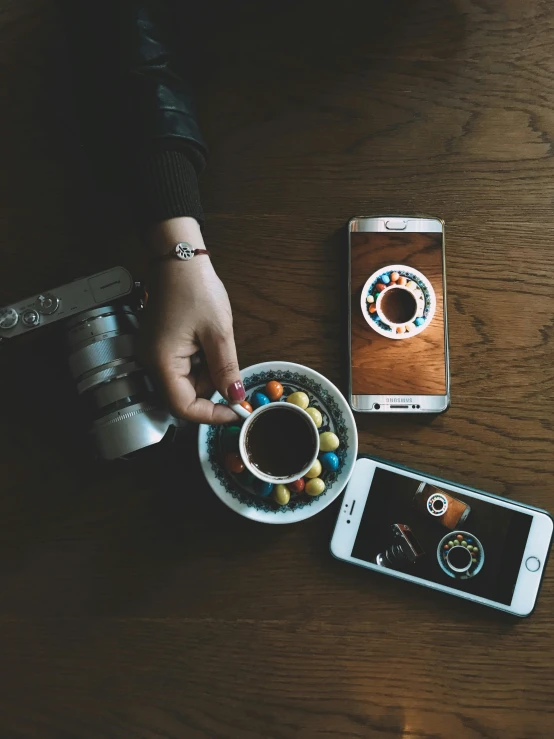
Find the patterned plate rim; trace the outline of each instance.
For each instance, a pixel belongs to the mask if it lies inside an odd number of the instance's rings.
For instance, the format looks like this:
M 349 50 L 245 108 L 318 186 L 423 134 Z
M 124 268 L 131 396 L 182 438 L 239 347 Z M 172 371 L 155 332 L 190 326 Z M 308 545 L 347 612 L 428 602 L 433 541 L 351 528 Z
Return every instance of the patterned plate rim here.
M 383 336 L 395 340 L 404 340 L 415 337 L 427 329 L 434 317 L 436 310 L 436 295 L 432 283 L 422 272 L 408 265 L 396 264 L 385 266 L 374 272 L 365 282 L 360 295 L 360 305 L 364 319 L 369 326 L 378 333 Z M 428 312 L 428 316 L 426 322 L 408 335 L 396 335 L 391 331 L 384 329 L 370 317 L 368 306 L 366 299 L 372 285 L 377 282 L 381 275 L 392 271 L 399 271 L 416 280 L 426 296 L 426 304 Z
M 297 363 L 278 361 L 255 364 L 240 371 L 246 387 L 256 374 L 270 373 L 274 375 L 287 373 L 304 375 L 317 386 L 317 392 L 310 391 L 318 397 L 325 392 L 329 394 L 343 420 L 346 437 L 345 443 L 346 451 L 343 465 L 329 489 L 320 496 L 294 509 L 286 507 L 266 510 L 266 506 L 260 507 L 255 505 L 255 499 L 245 495 L 235 495 L 226 489 L 232 482 L 220 466 L 213 468 L 209 445 L 210 437 L 216 427 L 205 425 L 199 426 L 198 449 L 202 469 L 208 483 L 222 502 L 239 514 L 258 522 L 280 524 L 297 522 L 311 517 L 331 504 L 340 494 L 346 485 L 353 471 L 357 453 L 357 429 L 352 412 L 345 398 L 332 382 L 315 370 Z M 216 392 L 212 397 L 213 402 L 225 402 L 220 394 Z M 327 410 L 329 403 L 322 403 Z

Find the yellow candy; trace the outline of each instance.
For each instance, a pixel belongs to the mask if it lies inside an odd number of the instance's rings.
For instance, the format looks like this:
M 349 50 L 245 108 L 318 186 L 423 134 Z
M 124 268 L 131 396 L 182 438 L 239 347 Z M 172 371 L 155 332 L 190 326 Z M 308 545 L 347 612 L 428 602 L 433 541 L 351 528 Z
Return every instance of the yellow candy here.
M 307 394 L 299 391 L 293 393 L 287 397 L 287 402 L 291 403 L 298 406 L 303 409 L 307 409 L 309 405 L 309 399 Z
M 280 505 L 287 505 L 290 500 L 290 493 L 287 487 L 281 484 L 277 484 L 274 488 L 272 495 L 274 501 Z
M 406 284 L 406 288 L 412 291 L 414 291 L 416 290 L 418 286 L 417 285 L 414 281 L 409 280 Z
M 374 303 L 375 301 L 375 299 L 373 295 L 368 295 L 366 299 L 367 303 L 370 304 Z
M 323 421 L 321 412 L 317 408 L 311 407 L 307 407 L 306 411 L 310 416 L 318 429 L 321 426 Z
M 338 437 L 334 433 L 330 432 L 325 432 L 320 435 L 320 450 L 324 452 L 328 452 L 336 450 L 339 446 L 340 442 Z
M 322 471 L 322 466 L 320 461 L 317 458 L 310 469 L 306 474 L 305 477 L 310 478 L 318 478 Z
M 319 478 L 314 478 L 309 480 L 306 484 L 305 488 L 305 492 L 310 496 L 315 497 L 323 493 L 325 488 L 325 484 L 323 480 Z

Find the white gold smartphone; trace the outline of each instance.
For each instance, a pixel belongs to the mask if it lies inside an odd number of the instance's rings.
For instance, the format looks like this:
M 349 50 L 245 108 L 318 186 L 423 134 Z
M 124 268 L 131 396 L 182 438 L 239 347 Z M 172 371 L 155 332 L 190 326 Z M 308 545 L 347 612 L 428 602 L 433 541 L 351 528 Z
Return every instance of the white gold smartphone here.
M 450 400 L 450 387 L 444 246 L 444 222 L 439 219 L 401 216 L 355 217 L 349 223 L 348 275 L 349 285 L 349 398 L 352 409 L 359 412 L 438 413 L 447 410 Z
M 483 604 L 520 617 L 528 616 L 535 606 L 552 540 L 553 520 L 547 512 L 509 500 L 424 475 L 418 472 L 367 457 L 360 457 L 347 487 L 330 545 L 332 554 L 337 558 L 365 568 Z

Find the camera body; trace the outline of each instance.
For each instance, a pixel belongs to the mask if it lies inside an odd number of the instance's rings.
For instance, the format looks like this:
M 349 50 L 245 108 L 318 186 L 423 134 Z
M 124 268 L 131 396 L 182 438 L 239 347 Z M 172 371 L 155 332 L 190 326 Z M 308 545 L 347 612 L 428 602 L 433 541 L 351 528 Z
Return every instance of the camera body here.
M 140 283 L 135 283 L 130 273 L 122 267 L 115 267 L 109 270 L 74 281 L 0 309 L 0 339 L 8 341 L 41 328 L 57 323 L 64 329 L 70 370 L 83 404 L 91 422 L 90 433 L 98 455 L 108 460 L 124 457 L 140 449 L 161 441 L 170 428 L 181 424 L 163 406 L 149 377 L 136 359 L 135 345 L 138 326 L 137 313 L 143 308 L 145 294 Z
M 383 552 L 377 555 L 375 562 L 379 565 L 393 568 L 407 564 L 413 564 L 426 553 L 419 543 L 410 527 L 404 524 L 398 523 L 394 523 L 391 528 L 393 539 L 393 543 Z

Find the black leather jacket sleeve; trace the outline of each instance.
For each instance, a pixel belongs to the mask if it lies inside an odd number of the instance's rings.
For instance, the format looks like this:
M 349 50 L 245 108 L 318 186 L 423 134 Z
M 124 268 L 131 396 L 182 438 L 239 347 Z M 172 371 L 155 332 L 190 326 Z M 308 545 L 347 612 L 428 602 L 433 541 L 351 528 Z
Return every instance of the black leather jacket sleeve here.
M 203 218 L 197 179 L 205 164 L 206 149 L 196 117 L 193 91 L 194 63 L 178 50 L 186 44 L 176 44 L 172 36 L 184 38 L 192 29 L 176 29 L 172 3 L 167 0 L 74 0 L 69 0 L 71 17 L 76 23 L 70 26 L 82 73 L 77 75 L 77 84 L 84 83 L 84 103 L 80 109 L 93 149 L 100 149 L 115 165 L 131 195 L 143 225 L 148 226 L 158 221 L 179 216 L 193 216 L 199 220 Z

